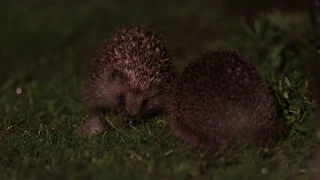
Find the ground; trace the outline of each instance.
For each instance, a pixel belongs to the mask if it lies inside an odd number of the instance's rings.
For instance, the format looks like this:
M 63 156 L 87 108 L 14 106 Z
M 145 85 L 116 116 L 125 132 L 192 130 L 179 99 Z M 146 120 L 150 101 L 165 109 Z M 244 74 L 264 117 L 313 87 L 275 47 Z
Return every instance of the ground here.
M 313 152 L 318 142 L 315 132 L 313 113 L 315 105 L 312 84 L 307 73 L 303 71 L 300 62 L 307 59 L 312 52 L 309 41 L 313 38 L 308 13 L 305 9 L 294 10 L 295 7 L 306 7 L 293 4 L 292 8 L 282 9 L 278 11 L 268 6 L 267 11 L 255 9 L 241 16 L 241 4 L 233 4 L 234 1 L 196 1 L 164 1 L 160 4 L 155 1 L 74 1 L 38 1 L 34 0 L 22 3 L 15 1 L 0 1 L 1 20 L 0 47 L 0 170 L 0 179 L 136 179 L 297 179 L 310 179 L 316 168 L 313 165 Z M 88 118 L 88 110 L 79 93 L 88 73 L 89 62 L 106 37 L 116 28 L 131 23 L 147 24 L 165 35 L 168 46 L 171 50 L 176 67 L 181 72 L 189 59 L 201 53 L 208 48 L 226 47 L 238 50 L 252 62 L 271 85 L 277 95 L 279 104 L 279 116 L 287 125 L 287 133 L 275 147 L 260 149 L 244 144 L 239 147 L 222 147 L 218 152 L 214 153 L 193 150 L 174 136 L 168 127 L 166 116 L 160 116 L 134 128 L 125 128 L 116 114 L 111 114 L 105 118 L 113 125 L 106 133 L 92 137 L 82 138 L 72 136 L 72 131 Z

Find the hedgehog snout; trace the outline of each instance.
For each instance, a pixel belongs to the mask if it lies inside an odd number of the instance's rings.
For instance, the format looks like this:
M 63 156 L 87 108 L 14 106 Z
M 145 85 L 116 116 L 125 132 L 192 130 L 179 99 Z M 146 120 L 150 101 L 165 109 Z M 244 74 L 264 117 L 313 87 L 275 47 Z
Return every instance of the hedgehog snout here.
M 126 114 L 125 116 L 125 120 L 127 124 L 134 126 L 137 124 L 137 117 L 135 116 L 130 115 Z

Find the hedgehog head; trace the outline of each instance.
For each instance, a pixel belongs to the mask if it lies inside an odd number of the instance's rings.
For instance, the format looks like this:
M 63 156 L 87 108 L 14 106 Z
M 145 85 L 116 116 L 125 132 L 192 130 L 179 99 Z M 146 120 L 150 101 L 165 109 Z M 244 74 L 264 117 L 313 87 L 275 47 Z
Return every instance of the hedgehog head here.
M 114 107 L 129 123 L 134 124 L 139 117 L 143 118 L 164 111 L 170 87 L 174 79 L 175 75 L 173 64 L 165 46 L 160 37 L 152 30 L 148 28 L 137 26 L 132 26 L 118 31 L 110 38 L 99 52 L 97 57 L 93 61 L 93 68 L 88 82 L 85 88 L 85 97 L 89 104 L 95 107 L 105 108 L 106 107 Z
M 110 73 L 108 88 L 105 88 L 104 94 L 105 98 L 108 98 L 109 102 L 120 114 L 124 116 L 128 123 L 132 124 L 136 123 L 138 118 L 143 117 L 149 116 L 164 109 L 166 100 L 166 91 L 164 82 L 157 82 L 149 83 L 148 85 L 144 84 L 132 85 L 132 74 L 131 76 L 125 71 L 115 70 Z

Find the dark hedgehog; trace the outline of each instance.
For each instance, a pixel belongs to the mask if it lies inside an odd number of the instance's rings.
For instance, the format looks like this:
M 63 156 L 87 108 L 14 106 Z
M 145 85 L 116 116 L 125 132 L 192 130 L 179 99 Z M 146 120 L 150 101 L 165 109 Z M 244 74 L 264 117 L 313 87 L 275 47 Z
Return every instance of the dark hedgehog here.
M 92 60 L 91 71 L 89 78 L 84 88 L 84 99 L 87 101 L 93 112 L 91 119 L 74 131 L 75 134 L 89 135 L 99 133 L 105 129 L 101 116 L 102 112 L 113 108 L 126 119 L 128 123 L 135 124 L 138 118 L 146 118 L 165 111 L 171 84 L 173 83 L 176 75 L 173 63 L 161 35 L 147 27 L 136 25 L 135 25 L 118 30 L 107 40 L 99 51 L 97 56 Z
M 249 64 L 246 59 L 233 50 L 222 49 L 224 50 L 209 50 L 200 56 L 189 62 L 182 74 L 181 78 L 173 89 L 172 102 L 169 108 L 169 121 L 170 127 L 177 136 L 187 143 L 198 149 L 216 150 L 223 144 L 236 142 L 239 140 L 247 140 L 262 145 L 271 144 L 283 133 L 282 122 L 278 120 L 276 109 L 277 104 L 273 93 L 269 88 L 267 84 L 253 65 Z

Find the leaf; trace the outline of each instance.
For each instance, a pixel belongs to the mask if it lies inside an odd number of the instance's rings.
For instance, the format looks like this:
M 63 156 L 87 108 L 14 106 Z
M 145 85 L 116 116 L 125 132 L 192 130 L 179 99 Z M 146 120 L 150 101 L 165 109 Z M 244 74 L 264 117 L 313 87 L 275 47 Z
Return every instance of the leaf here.
M 12 78 L 10 79 L 1 87 L 0 91 L 4 91 L 10 89 L 13 85 L 15 83 L 15 79 Z
M 310 130 L 308 126 L 304 124 L 300 123 L 295 123 L 294 126 L 297 130 L 304 132 L 309 132 Z
M 255 21 L 254 24 L 254 28 L 255 34 L 258 39 L 260 39 L 261 35 L 261 26 L 259 21 Z
M 254 29 L 249 26 L 249 25 L 245 23 L 241 23 L 242 30 L 244 31 L 244 35 L 250 37 L 250 38 L 254 38 L 255 34 Z
M 286 76 L 285 78 L 285 82 L 287 85 L 287 86 L 291 87 L 291 84 L 288 78 Z

